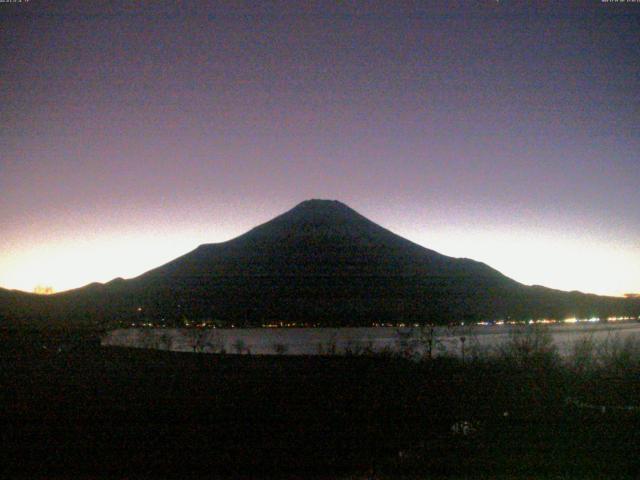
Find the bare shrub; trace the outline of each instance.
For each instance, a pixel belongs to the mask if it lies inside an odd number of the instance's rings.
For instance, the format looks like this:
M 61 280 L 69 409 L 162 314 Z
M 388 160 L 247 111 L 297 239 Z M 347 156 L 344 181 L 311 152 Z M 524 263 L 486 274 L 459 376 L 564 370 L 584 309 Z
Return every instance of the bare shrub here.
M 223 337 L 214 329 L 210 330 L 205 343 L 205 347 L 208 352 L 217 353 L 225 353 Z
M 166 350 L 171 350 L 173 343 L 174 340 L 172 335 L 167 332 L 164 332 L 160 337 L 160 345 Z
M 140 348 L 151 349 L 158 349 L 159 345 L 158 339 L 154 331 L 150 330 L 152 329 L 143 328 L 138 330 L 139 334 L 138 340 Z
M 362 355 L 362 347 L 351 339 L 350 339 L 345 343 L 344 355 L 349 356 L 357 356 Z
M 236 340 L 233 344 L 233 346 L 237 354 L 242 354 L 246 349 L 246 344 L 244 340 L 242 339 L 236 339 Z
M 596 349 L 596 344 L 592 334 L 587 334 L 581 336 L 573 342 L 567 360 L 568 365 L 578 374 L 582 374 L 592 370 L 599 364 Z
M 189 328 L 185 330 L 183 334 L 185 338 L 187 346 L 189 346 L 194 352 L 202 352 L 204 348 L 205 344 L 205 336 L 204 332 L 199 329 L 195 328 Z
M 600 366 L 607 369 L 624 370 L 640 367 L 640 340 L 637 335 L 633 334 L 628 336 L 623 339 L 619 334 L 614 335 L 610 335 L 596 346 L 597 360 Z
M 481 344 L 477 334 L 471 333 L 466 336 L 467 340 L 466 345 L 466 356 L 468 360 L 473 362 L 482 361 L 486 361 L 490 357 L 492 348 L 490 346 Z
M 549 331 L 546 327 L 535 325 L 527 325 L 523 326 L 517 326 L 510 331 L 507 341 L 497 347 L 499 356 L 510 364 L 517 367 L 524 368 L 543 368 L 554 367 L 559 364 L 559 354 Z
M 322 342 L 318 343 L 318 355 L 336 355 L 337 349 L 337 342 L 336 335 L 337 334 L 333 333 L 327 342 L 323 343 Z
M 359 341 L 348 340 L 345 346 L 344 354 L 347 356 L 371 356 L 375 355 L 373 340 L 369 340 L 365 343 L 357 342 Z
M 362 355 L 365 355 L 370 356 L 375 354 L 374 345 L 374 344 L 373 340 L 368 340 L 364 346 L 361 346 L 361 351 Z
M 441 343 L 440 339 L 437 335 L 436 329 L 434 324 L 426 324 L 419 327 L 417 334 L 417 342 L 421 345 L 423 352 L 424 357 L 429 360 L 433 359 L 434 351 Z
M 415 332 L 413 328 L 407 330 L 403 330 L 398 328 L 396 331 L 397 340 L 396 338 L 396 344 L 399 356 L 406 358 L 413 358 L 416 354 L 416 347 L 418 342 L 415 336 Z
M 288 345 L 287 345 L 283 343 L 275 343 L 274 342 L 273 347 L 274 352 L 278 355 L 283 355 L 287 353 L 289 349 Z
M 421 332 L 418 337 L 423 346 L 425 341 L 429 344 L 425 346 L 425 354 L 427 358 L 432 358 L 436 352 L 439 357 L 459 357 L 464 361 L 471 351 L 473 358 L 480 351 L 479 346 L 476 349 L 477 340 L 477 336 L 467 327 L 463 325 L 449 324 L 439 333 L 432 327 L 427 329 L 423 341 Z

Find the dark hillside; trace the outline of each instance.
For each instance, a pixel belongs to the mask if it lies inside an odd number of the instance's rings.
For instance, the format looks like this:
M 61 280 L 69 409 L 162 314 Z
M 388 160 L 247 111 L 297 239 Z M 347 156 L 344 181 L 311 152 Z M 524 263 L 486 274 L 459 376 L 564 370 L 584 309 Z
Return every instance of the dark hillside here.
M 593 374 L 571 375 L 551 361 L 520 366 L 512 360 L 475 361 L 464 364 L 450 358 L 418 363 L 387 357 L 335 357 L 225 356 L 114 348 L 103 349 L 85 342 L 72 345 L 60 335 L 62 352 L 51 344 L 51 335 L 7 336 L 0 329 L 0 408 L 3 418 L 1 464 L 5 478 L 215 478 L 226 474 L 230 478 L 265 478 L 271 473 L 281 478 L 363 478 L 372 467 L 389 479 L 417 470 L 419 479 L 452 475 L 457 478 L 633 478 L 638 471 L 637 445 L 640 440 L 640 412 L 617 408 L 603 412 L 565 401 L 571 397 L 580 402 L 620 406 L 638 404 L 637 362 L 615 371 L 598 371 Z M 476 430 L 467 436 L 453 431 L 452 426 L 465 420 Z

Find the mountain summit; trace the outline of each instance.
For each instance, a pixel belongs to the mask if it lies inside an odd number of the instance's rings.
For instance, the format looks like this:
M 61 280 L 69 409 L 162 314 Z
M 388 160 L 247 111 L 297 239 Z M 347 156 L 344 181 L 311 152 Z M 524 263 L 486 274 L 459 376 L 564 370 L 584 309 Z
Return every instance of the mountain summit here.
M 302 202 L 290 210 L 266 223 L 256 227 L 242 237 L 257 239 L 261 237 L 276 240 L 285 237 L 297 236 L 310 238 L 315 236 L 330 237 L 334 240 L 344 239 L 346 237 L 359 237 L 363 241 L 367 239 L 380 239 L 393 234 L 376 224 L 341 202 L 334 200 L 322 200 L 315 199 Z
M 307 200 L 288 211 L 234 239 L 223 243 L 202 245 L 194 251 L 144 275 L 145 278 L 218 278 L 231 275 L 239 277 L 273 276 L 301 276 L 309 278 L 318 276 L 347 277 L 401 277 L 421 275 L 454 276 L 459 277 L 469 275 L 492 277 L 500 281 L 510 281 L 498 272 L 481 263 L 466 259 L 454 259 L 425 248 L 397 235 L 369 220 L 346 205 L 337 201 L 323 200 Z
M 147 321 L 177 324 L 184 320 L 211 320 L 223 325 L 255 326 L 280 321 L 330 326 L 369 325 L 373 323 L 424 322 L 441 323 L 508 318 L 528 318 L 631 314 L 639 305 L 628 300 L 525 286 L 480 262 L 449 257 L 411 242 L 374 223 L 341 202 L 330 200 L 309 200 L 228 242 L 202 245 L 185 255 L 133 279 L 113 281 L 104 285 L 87 287 L 42 298 L 24 294 L 0 295 L 0 316 L 10 321 L 49 323 L 55 322 L 96 323 L 107 325 Z

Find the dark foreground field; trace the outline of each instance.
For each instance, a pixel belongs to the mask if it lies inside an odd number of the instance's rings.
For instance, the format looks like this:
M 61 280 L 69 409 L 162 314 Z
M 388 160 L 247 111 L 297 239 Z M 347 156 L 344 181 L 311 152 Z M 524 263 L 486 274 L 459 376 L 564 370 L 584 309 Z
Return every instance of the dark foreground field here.
M 0 413 L 2 417 L 2 467 L 7 477 L 86 478 L 238 477 L 333 478 L 364 478 L 372 468 L 381 479 L 411 474 L 413 478 L 520 476 L 582 478 L 634 477 L 639 469 L 640 411 L 614 408 L 640 402 L 638 368 L 627 365 L 581 373 L 558 365 L 550 356 L 516 366 L 507 360 L 481 361 L 436 360 L 418 364 L 395 358 L 345 357 L 285 357 L 227 356 L 106 348 L 90 342 L 65 342 L 48 342 L 37 336 L 4 332 L 0 354 Z M 452 432 L 453 424 L 468 421 L 469 434 Z M 593 405 L 608 405 L 604 412 Z

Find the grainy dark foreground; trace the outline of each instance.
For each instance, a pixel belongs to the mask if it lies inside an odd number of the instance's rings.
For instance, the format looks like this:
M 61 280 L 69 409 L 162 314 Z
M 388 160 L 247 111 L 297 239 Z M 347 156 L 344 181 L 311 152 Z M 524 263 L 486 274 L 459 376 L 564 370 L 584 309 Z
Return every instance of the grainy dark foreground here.
M 550 478 L 565 474 L 566 478 L 633 477 L 639 466 L 636 453 L 640 444 L 640 413 L 632 410 L 584 408 L 566 400 L 571 397 L 587 404 L 625 405 L 640 400 L 640 384 L 637 366 L 622 365 L 618 368 L 579 374 L 554 362 L 552 358 L 539 358 L 520 368 L 505 360 L 461 362 L 444 359 L 418 364 L 395 358 L 347 357 L 290 357 L 224 356 L 111 348 L 103 349 L 91 341 L 4 331 L 0 353 L 0 413 L 2 417 L 2 463 L 9 477 L 84 478 L 241 477 L 252 478 L 366 478 L 372 468 L 379 478 L 499 477 Z M 468 435 L 451 431 L 456 422 L 470 422 Z

